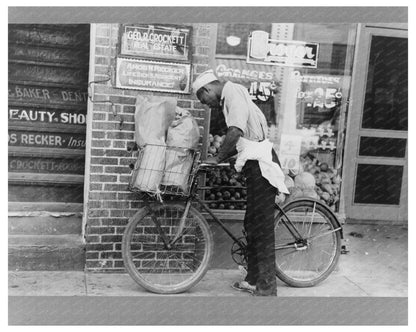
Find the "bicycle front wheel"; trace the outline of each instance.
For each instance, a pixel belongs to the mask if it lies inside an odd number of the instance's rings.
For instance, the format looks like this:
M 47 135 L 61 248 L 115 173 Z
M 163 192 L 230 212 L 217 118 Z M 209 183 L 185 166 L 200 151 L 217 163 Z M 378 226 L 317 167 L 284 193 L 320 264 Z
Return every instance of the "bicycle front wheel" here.
M 143 208 L 131 218 L 123 236 L 122 249 L 124 264 L 131 277 L 141 286 L 151 292 L 166 294 L 179 293 L 186 291 L 196 284 L 206 273 L 213 250 L 213 244 L 211 232 L 205 219 L 195 208 L 190 207 L 184 223 L 180 226 L 180 221 L 186 209 L 183 205 L 171 202 L 166 203 Z
M 334 269 L 338 261 L 341 249 L 341 230 L 336 218 L 329 209 L 319 202 L 307 199 L 290 202 L 282 208 L 284 212 L 278 211 L 275 220 L 275 243 L 276 273 L 279 278 L 291 287 L 309 287 L 314 286 L 327 278 Z

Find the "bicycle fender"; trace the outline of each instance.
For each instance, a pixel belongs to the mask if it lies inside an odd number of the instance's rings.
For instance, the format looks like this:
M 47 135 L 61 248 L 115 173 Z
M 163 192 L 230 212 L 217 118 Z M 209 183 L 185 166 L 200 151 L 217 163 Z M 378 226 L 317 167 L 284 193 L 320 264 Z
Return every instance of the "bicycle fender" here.
M 332 216 L 340 230 L 341 239 L 344 239 L 343 230 L 342 226 L 334 212 L 325 204 L 322 202 L 316 199 L 310 198 L 296 198 L 298 199 L 291 200 L 283 205 L 281 208 L 282 210 L 287 205 L 294 202 L 308 202 L 312 201 L 317 203 L 320 205 Z

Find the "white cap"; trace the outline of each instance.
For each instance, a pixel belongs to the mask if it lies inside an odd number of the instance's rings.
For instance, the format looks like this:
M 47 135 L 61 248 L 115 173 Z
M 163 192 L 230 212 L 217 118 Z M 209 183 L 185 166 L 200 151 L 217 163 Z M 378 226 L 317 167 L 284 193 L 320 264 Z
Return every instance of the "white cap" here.
M 201 88 L 207 84 L 219 79 L 215 76 L 215 75 L 212 69 L 210 69 L 200 74 L 193 83 L 192 86 L 194 93 L 195 93 Z

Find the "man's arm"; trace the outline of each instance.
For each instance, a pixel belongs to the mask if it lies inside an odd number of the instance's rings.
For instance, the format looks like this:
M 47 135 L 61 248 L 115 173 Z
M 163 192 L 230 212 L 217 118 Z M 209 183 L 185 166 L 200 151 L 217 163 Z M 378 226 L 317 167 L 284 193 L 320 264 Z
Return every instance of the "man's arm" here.
M 230 126 L 226 134 L 224 141 L 219 150 L 218 154 L 216 158 L 219 163 L 223 161 L 236 154 L 237 154 L 236 145 L 240 137 L 243 136 L 243 132 L 237 127 L 233 126 Z

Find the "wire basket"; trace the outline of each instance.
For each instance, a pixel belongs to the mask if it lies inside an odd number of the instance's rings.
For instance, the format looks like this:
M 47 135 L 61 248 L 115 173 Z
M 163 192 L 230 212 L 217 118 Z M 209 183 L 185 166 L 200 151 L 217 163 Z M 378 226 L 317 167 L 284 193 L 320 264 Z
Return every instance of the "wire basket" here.
M 128 187 L 129 190 L 135 192 L 145 192 L 156 195 L 161 195 L 165 194 L 169 195 L 188 196 L 190 192 L 191 185 L 197 170 L 197 166 L 200 156 L 200 152 L 193 149 L 152 144 L 147 144 L 138 150 L 138 157 L 131 175 Z

